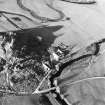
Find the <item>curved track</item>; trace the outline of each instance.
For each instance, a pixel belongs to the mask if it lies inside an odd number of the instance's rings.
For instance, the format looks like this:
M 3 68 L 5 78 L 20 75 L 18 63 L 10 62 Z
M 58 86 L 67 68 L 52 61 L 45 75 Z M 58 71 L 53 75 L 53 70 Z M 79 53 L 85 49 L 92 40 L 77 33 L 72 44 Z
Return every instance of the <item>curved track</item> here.
M 17 0 L 17 2 L 18 6 L 24 10 L 29 12 L 33 17 L 41 21 L 42 22 L 47 22 L 51 21 L 52 22 L 56 22 L 62 20 L 65 16 L 63 12 L 57 9 L 56 9 L 51 5 L 47 3 L 46 4 L 48 7 L 59 13 L 60 17 L 59 15 L 59 18 L 55 19 L 48 18 L 46 17 L 42 17 L 37 14 L 32 10 L 23 5 L 22 0 Z

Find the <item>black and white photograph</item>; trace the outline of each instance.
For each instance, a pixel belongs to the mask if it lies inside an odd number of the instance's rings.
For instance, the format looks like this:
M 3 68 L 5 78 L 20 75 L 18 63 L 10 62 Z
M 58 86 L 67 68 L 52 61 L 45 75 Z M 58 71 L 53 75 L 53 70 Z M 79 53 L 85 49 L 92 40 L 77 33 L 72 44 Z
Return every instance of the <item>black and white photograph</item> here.
M 0 105 L 105 105 L 105 0 L 0 0 Z

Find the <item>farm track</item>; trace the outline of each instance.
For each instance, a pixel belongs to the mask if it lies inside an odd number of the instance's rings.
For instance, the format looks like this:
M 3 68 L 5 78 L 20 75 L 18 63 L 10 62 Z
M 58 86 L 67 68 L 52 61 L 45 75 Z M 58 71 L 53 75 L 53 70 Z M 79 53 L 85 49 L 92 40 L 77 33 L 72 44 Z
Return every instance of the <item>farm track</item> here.
M 41 21 L 42 22 L 57 22 L 62 20 L 62 18 L 63 20 L 65 16 L 63 12 L 57 9 L 56 9 L 52 6 L 46 3 L 47 6 L 55 11 L 59 14 L 59 18 L 55 19 L 48 18 L 46 17 L 42 17 L 37 14 L 32 10 L 23 5 L 22 0 L 17 0 L 17 2 L 18 6 L 24 10 L 29 12 L 33 17 Z

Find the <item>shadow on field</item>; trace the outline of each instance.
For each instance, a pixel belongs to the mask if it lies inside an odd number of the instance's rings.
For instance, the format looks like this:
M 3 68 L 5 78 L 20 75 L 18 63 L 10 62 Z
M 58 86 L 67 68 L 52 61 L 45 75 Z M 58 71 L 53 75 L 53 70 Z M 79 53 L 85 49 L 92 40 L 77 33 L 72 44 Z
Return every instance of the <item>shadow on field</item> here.
M 16 55 L 20 58 L 22 57 L 23 58 L 26 56 L 32 56 L 37 54 L 38 55 L 41 57 L 44 55 L 48 55 L 47 53 L 47 49 L 53 44 L 55 40 L 58 36 L 56 36 L 55 37 L 54 32 L 62 28 L 62 26 L 52 26 L 50 27 L 44 27 L 38 28 L 28 29 L 20 31 L 16 31 L 16 35 L 14 37 L 15 40 L 13 46 L 13 53 L 14 51 Z

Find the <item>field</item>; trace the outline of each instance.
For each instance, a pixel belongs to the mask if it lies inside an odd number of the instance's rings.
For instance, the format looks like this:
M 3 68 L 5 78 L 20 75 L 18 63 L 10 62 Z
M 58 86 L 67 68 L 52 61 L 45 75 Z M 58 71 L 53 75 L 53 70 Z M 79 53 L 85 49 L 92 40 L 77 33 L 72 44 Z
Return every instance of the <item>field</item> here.
M 31 0 L 31 2 L 28 1 L 30 0 L 23 0 L 23 4 L 31 10 L 34 11 L 34 16 L 31 15 L 27 9 L 25 10 L 19 7 L 16 0 L 7 0 L 9 1 L 4 0 L 0 0 L 0 11 L 2 12 L 0 17 L 0 32 L 8 31 L 13 30 L 18 30 L 32 28 L 36 28 L 40 26 L 46 25 L 47 27 L 56 26 L 61 26 L 58 30 L 54 29 L 50 29 L 50 30 L 47 34 L 47 29 L 41 32 L 39 29 L 39 31 L 44 34 L 46 33 L 47 36 L 42 35 L 44 36 L 46 43 L 49 38 L 53 38 L 53 34 L 55 36 L 51 43 L 50 44 L 50 41 L 48 46 L 53 45 L 55 46 L 62 42 L 67 45 L 72 45 L 76 44 L 76 47 L 73 49 L 74 51 L 84 47 L 95 41 L 97 41 L 103 38 L 105 38 L 105 28 L 104 30 L 105 24 L 105 1 L 103 0 L 97 0 L 97 4 L 86 5 L 78 4 L 68 3 L 58 0 L 54 0 L 53 2 L 49 0 Z M 101 79 L 98 82 L 95 80 L 90 81 L 86 81 L 89 82 L 85 85 L 81 85 L 81 84 L 85 84 L 84 82 L 71 88 L 67 85 L 67 92 L 63 91 L 65 92 L 64 95 L 67 96 L 68 101 L 76 102 L 78 103 L 80 102 L 78 98 L 81 94 L 77 91 L 83 92 L 80 89 L 84 90 L 83 94 L 85 94 L 88 96 L 82 96 L 80 100 L 84 99 L 84 101 L 82 101 L 82 104 L 91 100 L 91 104 L 98 105 L 97 103 L 100 102 L 103 105 L 105 104 L 104 101 L 96 99 L 100 97 L 98 97 L 98 93 L 92 91 L 94 95 L 90 94 L 87 94 L 89 89 L 92 90 L 94 86 L 96 89 L 97 87 L 96 91 L 101 87 L 97 84 L 100 82 L 100 84 L 103 88 L 104 81 L 100 81 Z M 76 80 L 87 77 L 104 75 L 105 66 L 104 59 L 105 55 L 103 54 L 103 55 L 98 57 L 98 62 L 97 62 L 84 72 L 75 79 L 74 77 L 74 80 Z M 4 105 L 34 105 L 37 101 L 36 97 L 39 99 L 39 96 L 26 96 L 27 97 L 10 97 L 6 99 L 10 102 L 8 102 L 7 103 L 5 99 Z M 70 82 L 68 79 L 72 74 L 69 75 L 70 71 L 69 70 L 70 68 L 66 68 L 68 69 L 68 74 L 63 75 L 64 77 L 61 75 L 60 79 L 62 80 L 61 83 L 61 87 L 64 87 L 63 82 Z M 11 12 L 24 15 L 28 17 L 9 14 L 5 12 Z M 55 10 L 51 7 L 47 7 L 49 6 L 45 4 L 53 5 L 56 9 Z M 14 22 L 16 24 L 14 25 L 10 23 L 7 18 Z M 49 20 L 47 23 L 46 17 L 48 19 L 57 20 L 53 22 Z M 2 16 L 2 13 L 7 17 L 6 18 Z M 71 20 L 66 20 L 67 17 L 71 18 L 69 19 Z M 104 95 L 104 93 L 101 95 L 103 99 Z M 75 89 L 76 87 L 76 92 L 78 92 L 78 94 L 75 93 Z M 103 92 L 99 91 L 99 95 Z M 93 98 L 87 98 L 89 99 L 86 98 L 91 96 Z M 83 89 L 85 89 L 87 85 L 87 90 Z M 105 91 L 104 87 L 102 91 Z M 17 20 L 16 16 L 17 17 L 19 18 Z M 104 49 L 104 46 L 101 48 Z M 90 84 L 94 84 L 95 85 L 90 85 Z M 33 104 L 32 101 L 32 100 L 34 100 Z M 94 101 L 92 100 L 90 99 L 94 99 Z M 66 79 L 64 78 L 69 77 Z M 49 36 L 52 35 L 52 37 Z M 81 70 L 81 68 L 78 69 Z M 89 71 L 89 72 L 86 71 L 90 70 Z M 15 26 L 17 25 L 18 27 Z M 50 102 L 49 105 L 51 104 Z

